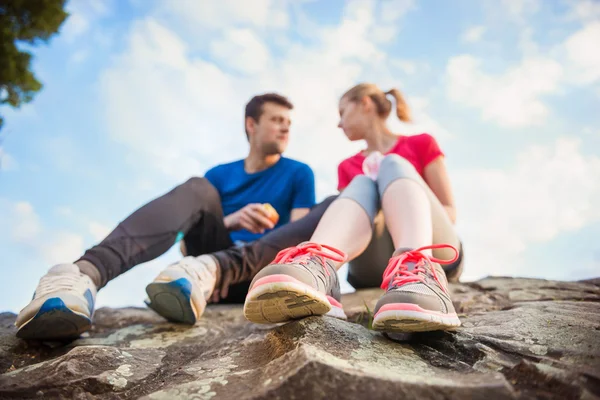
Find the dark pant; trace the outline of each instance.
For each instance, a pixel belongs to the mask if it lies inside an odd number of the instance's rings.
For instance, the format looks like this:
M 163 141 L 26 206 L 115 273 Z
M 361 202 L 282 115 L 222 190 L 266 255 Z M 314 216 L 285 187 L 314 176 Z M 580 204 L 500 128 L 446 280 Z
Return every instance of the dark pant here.
M 309 239 L 327 207 L 335 197 L 331 197 L 314 207 L 308 215 L 297 221 L 275 229 L 256 241 L 240 247 L 234 247 L 223 221 L 223 212 L 219 194 L 209 181 L 204 178 L 195 177 L 176 187 L 166 194 L 155 199 L 137 210 L 118 225 L 102 242 L 86 251 L 81 258 L 94 264 L 101 274 L 101 287 L 105 286 L 108 282 L 137 265 L 155 259 L 171 248 L 178 238 L 183 235 L 188 255 L 195 256 L 211 253 L 219 262 L 221 270 L 220 291 L 228 289 L 229 294 L 223 302 L 243 302 L 249 286 L 249 282 L 256 273 L 274 259 L 278 251 Z

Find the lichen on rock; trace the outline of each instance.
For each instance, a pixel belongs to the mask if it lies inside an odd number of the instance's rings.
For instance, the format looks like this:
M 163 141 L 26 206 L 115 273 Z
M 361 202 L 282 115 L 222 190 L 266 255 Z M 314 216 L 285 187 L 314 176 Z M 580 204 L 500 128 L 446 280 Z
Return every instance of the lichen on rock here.
M 351 320 L 343 321 L 327 317 L 313 317 L 280 325 L 261 326 L 249 323 L 243 317 L 241 306 L 223 305 L 210 306 L 200 321 L 193 327 L 169 323 L 150 310 L 135 308 L 97 310 L 93 329 L 88 335 L 68 344 L 26 342 L 15 338 L 14 314 L 0 314 L 0 399 L 26 398 L 171 399 L 389 399 L 406 398 L 423 399 L 504 398 L 591 399 L 600 397 L 600 281 L 568 282 L 493 277 L 470 283 L 451 285 L 454 302 L 464 324 L 455 331 L 389 336 L 367 329 L 370 313 L 381 291 L 370 289 L 344 296 L 343 305 Z

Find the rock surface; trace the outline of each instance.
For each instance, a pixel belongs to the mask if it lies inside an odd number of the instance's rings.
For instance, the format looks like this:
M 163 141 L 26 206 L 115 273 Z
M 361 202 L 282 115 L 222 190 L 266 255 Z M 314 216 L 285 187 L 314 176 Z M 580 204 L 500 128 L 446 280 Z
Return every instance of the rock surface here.
M 99 399 L 382 399 L 511 399 L 600 399 L 600 279 L 580 283 L 494 277 L 471 283 L 452 285 L 453 298 L 464 325 L 455 331 L 388 337 L 368 329 L 370 313 L 381 291 L 375 289 L 361 291 L 344 297 L 343 303 L 351 322 L 325 317 L 313 317 L 283 325 L 260 326 L 245 321 L 240 306 L 211 306 L 199 323 L 192 327 L 168 323 L 150 310 L 133 308 L 97 310 L 93 332 L 70 344 L 27 342 L 15 338 L 14 314 L 0 314 L 0 399 L 30 398 Z

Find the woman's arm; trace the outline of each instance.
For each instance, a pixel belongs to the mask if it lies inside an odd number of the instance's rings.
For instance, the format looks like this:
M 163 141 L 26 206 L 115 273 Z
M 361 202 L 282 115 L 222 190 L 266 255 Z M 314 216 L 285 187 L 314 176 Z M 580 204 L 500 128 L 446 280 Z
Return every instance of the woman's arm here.
M 453 224 L 456 222 L 456 210 L 450 181 L 443 157 L 439 157 L 428 164 L 424 170 L 424 177 L 426 182 L 439 200 L 446 210 Z

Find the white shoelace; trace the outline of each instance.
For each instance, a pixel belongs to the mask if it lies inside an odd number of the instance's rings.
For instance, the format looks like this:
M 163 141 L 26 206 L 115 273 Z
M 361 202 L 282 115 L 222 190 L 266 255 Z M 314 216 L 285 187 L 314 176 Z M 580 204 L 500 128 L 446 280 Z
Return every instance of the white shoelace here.
M 183 260 L 177 265 L 180 267 L 189 275 L 195 277 L 202 283 L 207 284 L 215 280 L 215 278 L 209 269 L 202 263 L 198 261 L 196 265 L 190 265 L 187 260 Z
M 49 274 L 42 277 L 35 293 L 35 298 L 39 298 L 56 291 L 62 290 L 66 290 L 78 292 L 83 292 L 82 287 L 83 285 L 80 276 L 75 274 Z

